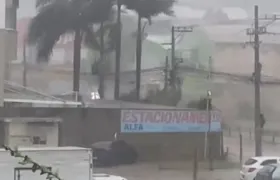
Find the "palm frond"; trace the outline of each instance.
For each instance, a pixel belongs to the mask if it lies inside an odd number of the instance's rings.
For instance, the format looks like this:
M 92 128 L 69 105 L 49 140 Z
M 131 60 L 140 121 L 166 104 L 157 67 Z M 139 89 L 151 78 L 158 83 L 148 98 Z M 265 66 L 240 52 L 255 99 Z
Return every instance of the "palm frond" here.
M 52 2 L 54 0 L 36 0 L 36 5 L 35 3 L 36 8 L 40 8 L 41 7 Z
M 92 24 L 98 23 L 102 21 L 106 21 L 111 15 L 112 12 L 113 0 L 90 0 L 92 1 L 86 0 L 52 0 L 52 2 L 44 6 L 40 11 L 32 20 L 30 25 L 29 30 L 28 36 L 29 42 L 35 42 L 39 38 L 46 32 L 51 29 L 51 30 L 58 29 L 61 31 L 63 29 L 69 31 L 75 31 L 75 29 L 80 28 L 80 29 L 85 28 L 89 25 L 94 25 Z
M 115 49 L 117 33 L 117 24 L 115 23 L 105 23 L 103 27 L 104 29 L 104 41 L 105 39 L 104 46 L 104 53 L 108 53 L 113 51 Z M 85 45 L 94 50 L 99 51 L 101 50 L 100 41 L 101 30 L 100 28 L 97 30 L 95 32 L 93 27 L 88 27 L 84 29 L 83 30 L 85 35 L 84 37 L 84 41 Z
M 61 1 L 59 0 L 36 0 L 35 6 L 39 13 L 45 6 L 46 6 L 51 4 L 55 2 L 56 1 Z
M 60 37 L 60 33 L 52 32 L 54 33 L 46 33 L 45 36 L 41 37 L 37 44 L 37 50 L 38 62 L 43 62 L 48 61 L 50 56 L 52 53 L 53 48 Z
M 31 43 L 35 43 L 43 37 L 45 36 L 45 34 L 56 32 L 65 33 L 65 31 L 69 30 L 69 26 L 72 24 L 71 19 L 70 7 L 69 6 L 66 2 L 68 1 L 66 0 L 60 0 L 55 2 L 44 7 L 41 12 L 36 15 L 31 21 L 29 28 L 28 35 L 28 42 Z
M 115 50 L 117 43 L 116 45 L 118 33 L 118 24 L 116 23 L 112 23 L 114 24 L 110 24 L 109 28 L 108 26 L 108 32 L 109 30 L 108 34 L 107 39 L 105 46 L 105 53 L 112 52 L 114 50 Z
M 114 0 L 73 0 L 78 2 L 75 3 L 81 4 L 79 11 L 80 19 L 81 22 L 85 22 L 85 24 L 88 24 L 89 22 L 93 23 L 97 23 L 104 22 L 112 18 L 112 17 L 114 13 L 113 8 Z
M 112 31 L 115 26 L 115 23 L 107 22 L 106 24 L 105 22 L 103 26 L 104 30 L 103 28 L 104 34 L 108 34 L 108 32 Z M 100 37 L 101 33 L 101 28 L 97 28 L 99 29 L 95 32 L 96 34 L 96 36 Z
M 85 34 L 84 39 L 87 41 L 86 44 L 93 46 L 91 47 L 98 48 L 97 41 L 95 34 L 89 27 L 90 27 L 97 23 L 103 22 L 111 18 L 113 13 L 113 0 L 37 0 L 37 6 L 41 7 L 38 14 L 33 18 L 29 27 L 28 38 L 28 42 L 32 44 L 36 44 L 38 47 L 38 56 L 42 59 L 48 59 L 57 40 L 58 41 L 60 36 L 66 33 L 74 32 L 78 29 L 82 31 Z
M 38 55 L 38 61 L 47 61 L 52 52 L 53 47 L 54 47 L 56 42 L 59 40 L 60 36 L 71 30 L 73 13 L 71 10 L 72 8 L 68 2 L 68 0 L 58 0 L 43 7 L 39 13 L 32 19 L 29 27 L 28 38 L 28 43 L 37 45 Z
M 173 9 L 172 11 L 173 4 L 177 1 L 175 0 L 123 0 L 123 4 L 127 7 L 125 8 L 136 11 L 140 16 L 140 17 L 150 19 L 150 18 L 159 14 L 163 13 L 167 15 L 173 15 Z
M 84 37 L 83 36 L 84 43 L 85 45 L 90 48 L 98 51 L 100 50 L 100 44 L 98 40 L 97 40 L 98 38 L 96 32 L 94 32 L 94 28 L 89 26 L 84 28 L 83 27 Z

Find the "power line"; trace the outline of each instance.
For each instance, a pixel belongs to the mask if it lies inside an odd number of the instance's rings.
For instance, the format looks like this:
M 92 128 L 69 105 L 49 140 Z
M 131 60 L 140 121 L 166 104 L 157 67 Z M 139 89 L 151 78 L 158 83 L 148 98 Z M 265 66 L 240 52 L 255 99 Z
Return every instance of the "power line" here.
M 172 26 L 171 31 L 171 68 L 170 79 L 171 85 L 172 87 L 176 87 L 176 83 L 178 78 L 177 72 L 179 65 L 177 65 L 181 62 L 178 62 L 178 58 L 176 56 L 176 47 L 175 49 L 176 43 L 176 37 L 175 33 L 178 32 L 182 34 L 182 33 L 193 32 L 193 26 Z
M 243 82 L 247 84 L 251 83 L 252 85 L 253 81 L 252 76 L 243 74 L 237 74 L 219 71 L 210 71 L 212 77 L 215 78 L 219 77 L 232 80 L 233 81 Z M 205 80 L 209 74 L 209 70 L 201 69 L 203 68 L 198 68 L 190 66 L 184 65 L 180 65 L 180 67 L 178 69 L 178 73 L 181 73 L 198 74 L 202 79 L 204 76 Z M 280 86 L 280 79 L 268 76 L 262 76 L 262 81 L 260 81 L 260 85 L 265 86 Z M 158 73 L 163 72 L 165 71 L 165 67 L 156 67 L 158 68 L 153 68 L 142 70 L 141 73 L 143 75 L 151 73 Z M 125 75 L 132 74 L 135 72 L 133 71 L 126 71 L 128 72 L 123 72 L 120 74 Z M 113 75 L 113 73 L 109 73 L 111 74 L 107 74 L 108 76 Z

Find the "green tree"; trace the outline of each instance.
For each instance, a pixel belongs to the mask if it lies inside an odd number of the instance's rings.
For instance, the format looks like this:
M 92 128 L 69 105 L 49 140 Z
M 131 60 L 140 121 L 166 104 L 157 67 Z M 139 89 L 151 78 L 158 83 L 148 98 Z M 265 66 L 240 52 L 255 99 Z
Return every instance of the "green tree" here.
M 94 47 L 97 49 L 103 49 L 104 52 L 104 47 L 101 47 L 95 32 L 94 25 L 97 24 L 102 24 L 111 18 L 113 13 L 112 8 L 114 0 L 90 0 L 92 1 L 84 0 L 37 0 L 38 14 L 33 18 L 29 27 L 28 42 L 36 45 L 38 52 L 37 62 L 47 62 L 57 41 L 58 41 L 61 36 L 67 33 L 74 33 L 73 72 L 73 92 L 79 93 L 80 68 L 81 50 L 81 45 L 83 41 L 88 47 Z
M 123 0 L 123 5 L 128 9 L 135 11 L 138 15 L 137 37 L 136 48 L 136 96 L 139 101 L 140 97 L 140 93 L 141 77 L 141 65 L 142 45 L 143 32 L 142 25 L 142 19 L 146 19 L 150 22 L 148 23 L 151 24 L 151 18 L 158 15 L 162 13 L 168 15 L 173 15 L 173 13 L 172 8 L 175 1 L 176 0 Z

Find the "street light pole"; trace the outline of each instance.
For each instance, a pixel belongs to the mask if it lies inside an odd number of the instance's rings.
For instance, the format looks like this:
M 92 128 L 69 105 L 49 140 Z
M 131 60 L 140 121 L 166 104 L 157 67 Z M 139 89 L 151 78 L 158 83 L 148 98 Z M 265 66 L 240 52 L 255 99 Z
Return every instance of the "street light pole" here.
M 210 103 L 211 95 L 212 95 L 211 91 L 208 90 L 207 92 L 206 107 L 207 114 L 208 124 L 208 129 L 209 130 L 205 131 L 205 136 L 204 151 L 204 157 L 206 160 L 207 156 L 207 149 L 210 150 L 208 149 L 209 145 L 209 136 L 211 129 L 211 116 Z

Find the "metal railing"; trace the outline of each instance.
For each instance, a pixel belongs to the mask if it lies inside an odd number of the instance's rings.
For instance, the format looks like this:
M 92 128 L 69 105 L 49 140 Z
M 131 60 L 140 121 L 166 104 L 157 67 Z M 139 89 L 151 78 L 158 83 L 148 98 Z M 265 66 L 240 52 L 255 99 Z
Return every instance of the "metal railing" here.
M 255 129 L 253 128 L 249 128 L 238 126 L 223 125 L 223 128 L 224 136 L 235 137 L 239 137 L 240 134 L 242 134 L 244 138 L 249 138 L 250 140 L 254 140 L 255 133 Z M 262 128 L 262 140 L 267 143 L 278 144 L 280 144 L 280 130 L 273 130 L 264 128 L 263 130 Z
M 52 105 L 59 106 L 69 105 L 72 106 L 79 106 L 83 105 L 81 102 L 77 101 L 73 101 L 60 98 L 44 93 L 38 91 L 34 89 L 29 87 L 25 87 L 19 84 L 9 81 L 4 81 L 5 85 L 4 83 L 5 90 L 7 90 L 13 93 L 15 93 L 23 96 L 23 98 L 5 98 L 4 100 L 5 102 L 16 103 L 30 103 L 37 106 L 39 105 L 48 106 L 54 106 Z
M 34 89 L 29 87 L 25 87 L 19 84 L 9 81 L 4 81 L 5 84 L 4 85 L 5 89 L 14 93 L 15 93 L 23 95 L 32 95 L 34 97 L 38 97 L 38 95 L 41 99 L 45 99 L 58 101 L 65 102 L 66 100 L 59 98 L 56 97 L 51 95 L 40 92 Z

